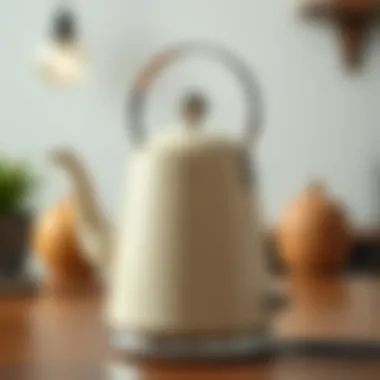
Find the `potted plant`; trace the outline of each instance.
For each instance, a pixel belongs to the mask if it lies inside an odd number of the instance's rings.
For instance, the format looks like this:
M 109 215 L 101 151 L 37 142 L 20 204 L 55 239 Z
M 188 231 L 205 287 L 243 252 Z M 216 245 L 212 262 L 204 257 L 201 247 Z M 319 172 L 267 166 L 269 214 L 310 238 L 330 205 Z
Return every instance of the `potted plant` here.
M 37 182 L 37 177 L 31 167 L 27 162 L 17 159 L 12 159 L 8 157 L 0 156 L 0 276 L 6 277 L 10 277 L 21 274 L 26 260 L 28 246 L 32 215 L 30 204 Z

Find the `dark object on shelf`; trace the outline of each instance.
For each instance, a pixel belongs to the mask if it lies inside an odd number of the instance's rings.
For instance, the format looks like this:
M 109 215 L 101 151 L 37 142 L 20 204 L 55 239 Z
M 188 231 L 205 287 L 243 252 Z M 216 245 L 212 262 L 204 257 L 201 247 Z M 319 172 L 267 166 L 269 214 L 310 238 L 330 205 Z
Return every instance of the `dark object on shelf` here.
M 301 9 L 303 15 L 309 19 L 319 19 L 332 21 L 339 29 L 344 59 L 348 67 L 352 69 L 360 68 L 362 60 L 365 55 L 365 51 L 364 46 L 367 41 L 370 29 L 373 23 L 379 19 L 380 13 L 380 7 L 378 1 L 366 0 L 330 0 L 326 1 L 310 0 Z
M 19 276 L 23 269 L 26 261 L 31 223 L 31 219 L 29 215 L 24 215 L 0 215 L 0 277 Z
M 374 241 L 358 240 L 354 248 L 350 259 L 349 268 L 350 272 L 357 273 L 369 274 L 380 275 L 380 245 Z

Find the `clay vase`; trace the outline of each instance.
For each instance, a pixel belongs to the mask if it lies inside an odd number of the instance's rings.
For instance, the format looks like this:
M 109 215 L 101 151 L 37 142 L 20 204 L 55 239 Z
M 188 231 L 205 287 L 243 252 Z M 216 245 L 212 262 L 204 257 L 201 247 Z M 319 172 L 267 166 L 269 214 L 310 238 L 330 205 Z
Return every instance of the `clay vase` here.
M 287 271 L 294 275 L 304 275 L 309 276 L 335 274 L 343 270 L 348 262 L 352 241 L 350 224 L 344 209 L 329 195 L 321 182 L 313 182 L 286 208 L 281 217 L 276 232 L 276 244 L 280 259 Z
M 42 263 L 45 272 L 43 281 L 44 289 L 55 292 L 76 291 L 91 287 L 95 284 L 94 273 L 90 264 L 86 262 L 85 257 L 80 248 L 76 232 L 76 212 L 74 204 L 70 197 L 66 197 L 53 207 L 53 208 L 42 213 L 37 220 L 33 234 L 33 247 L 38 260 Z

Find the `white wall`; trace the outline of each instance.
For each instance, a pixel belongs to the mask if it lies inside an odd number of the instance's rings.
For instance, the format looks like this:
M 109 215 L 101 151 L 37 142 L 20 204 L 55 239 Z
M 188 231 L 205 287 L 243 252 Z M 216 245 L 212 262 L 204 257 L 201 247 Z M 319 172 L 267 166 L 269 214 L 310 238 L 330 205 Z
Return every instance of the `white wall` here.
M 124 129 L 127 124 L 124 113 L 129 85 L 136 70 L 153 52 L 171 42 L 196 37 L 220 41 L 237 49 L 259 76 L 264 87 L 267 106 L 266 132 L 259 151 L 266 216 L 269 222 L 274 221 L 283 207 L 313 175 L 327 178 L 334 192 L 350 205 L 357 224 L 376 224 L 380 211 L 380 183 L 375 175 L 380 139 L 380 44 L 373 43 L 366 61 L 365 72 L 359 76 L 349 76 L 342 70 L 336 36 L 330 27 L 305 25 L 296 18 L 293 0 L 80 0 L 73 2 L 81 16 L 84 39 L 92 60 L 92 72 L 87 82 L 76 88 L 61 90 L 49 89 L 40 83 L 32 65 L 33 51 L 43 37 L 51 11 L 57 3 L 46 0 L 32 1 L 15 0 L 2 3 L 0 15 L 0 40 L 2 48 L 0 79 L 1 110 L 0 115 L 0 148 L 10 153 L 31 155 L 48 179 L 41 197 L 41 208 L 53 202 L 65 190 L 65 180 L 43 161 L 46 150 L 59 143 L 70 144 L 84 155 L 94 176 L 102 198 L 111 214 L 116 217 L 123 170 L 130 143 Z M 203 85 L 214 102 L 214 122 L 227 127 L 229 133 L 239 133 L 244 109 L 240 104 L 241 96 L 235 82 L 219 66 L 198 60 L 179 65 L 155 87 L 149 102 L 150 111 L 148 122 L 158 125 L 170 120 L 176 95 L 192 84 Z

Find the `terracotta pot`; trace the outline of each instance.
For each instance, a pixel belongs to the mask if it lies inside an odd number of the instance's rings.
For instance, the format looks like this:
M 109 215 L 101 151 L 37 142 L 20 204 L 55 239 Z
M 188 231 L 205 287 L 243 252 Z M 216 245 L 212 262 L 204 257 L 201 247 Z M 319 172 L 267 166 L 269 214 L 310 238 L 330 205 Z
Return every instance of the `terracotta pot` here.
M 89 263 L 83 258 L 85 257 L 80 248 L 76 232 L 76 211 L 73 203 L 69 197 L 64 199 L 51 209 L 41 214 L 36 223 L 33 236 L 33 244 L 37 257 L 44 267 L 46 275 L 45 282 L 51 287 L 55 289 L 68 289 L 72 290 L 79 286 L 93 282 L 94 276 L 93 271 Z
M 327 193 L 322 183 L 316 182 L 309 185 L 296 200 L 289 205 L 281 216 L 276 235 L 276 242 L 280 258 L 287 270 L 294 274 L 303 274 L 310 275 L 331 274 L 344 269 L 349 258 L 351 245 L 351 230 L 349 221 L 342 207 L 331 197 Z

